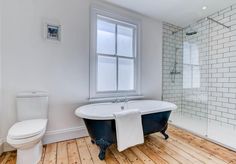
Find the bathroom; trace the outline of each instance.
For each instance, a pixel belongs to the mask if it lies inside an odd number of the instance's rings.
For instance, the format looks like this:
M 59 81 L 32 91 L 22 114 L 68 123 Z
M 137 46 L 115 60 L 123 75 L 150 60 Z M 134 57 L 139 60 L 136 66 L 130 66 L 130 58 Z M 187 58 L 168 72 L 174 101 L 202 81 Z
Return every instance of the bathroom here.
M 43 150 L 39 152 L 41 159 L 39 163 L 162 163 L 236 163 L 236 27 L 236 2 L 232 0 L 202 0 L 198 1 L 190 0 L 181 0 L 177 1 L 169 0 L 128 1 L 120 0 L 75 0 L 69 1 L 57 0 L 0 0 L 0 125 L 0 163 L 22 163 L 18 157 L 20 151 L 6 141 L 9 131 L 19 120 L 18 101 L 22 97 L 39 95 L 47 105 L 47 125 L 42 140 Z M 93 114 L 113 119 L 113 105 L 118 106 L 116 110 L 132 106 L 132 102 L 138 102 L 131 107 L 137 109 L 147 106 L 158 106 L 160 113 L 164 113 L 160 107 L 167 101 L 172 108 L 166 132 L 169 136 L 168 140 L 160 133 L 154 133 L 144 137 L 145 143 L 119 152 L 116 143 L 111 142 L 103 159 L 98 157 L 100 149 L 95 144 L 91 144 L 89 136 L 92 138 L 85 119 Z M 108 38 L 100 38 L 101 49 L 96 51 L 96 30 L 114 34 Z M 122 92 L 96 92 L 96 87 L 101 89 L 121 88 Z M 104 103 L 113 104 L 106 109 L 107 113 L 100 112 L 104 107 L 99 105 Z M 116 40 L 125 35 L 129 37 L 123 45 Z M 96 66 L 98 57 L 104 65 L 99 70 Z M 115 66 L 123 63 L 124 68 L 119 72 Z M 95 77 L 101 71 L 105 71 L 100 80 Z M 116 54 L 128 52 L 113 59 L 113 50 Z M 87 106 L 88 113 L 81 112 Z M 100 24 L 96 24 L 96 19 L 100 19 Z M 150 130 L 154 132 L 161 132 L 163 130 Z M 94 105 L 98 105 L 95 111 Z M 201 147 L 202 142 L 206 145 Z M 22 159 L 27 157 L 23 155 Z

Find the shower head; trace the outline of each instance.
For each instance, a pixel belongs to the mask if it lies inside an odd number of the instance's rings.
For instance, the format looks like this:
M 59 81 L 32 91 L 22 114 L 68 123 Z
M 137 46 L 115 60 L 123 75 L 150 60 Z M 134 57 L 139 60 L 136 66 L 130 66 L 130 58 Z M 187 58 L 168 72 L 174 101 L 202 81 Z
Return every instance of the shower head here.
M 186 27 L 178 30 L 176 31 L 172 31 L 172 35 L 174 35 L 181 31 L 183 32 L 183 30 L 188 28 L 189 32 L 188 30 L 185 34 L 188 36 L 194 35 L 198 33 L 195 29 L 194 31 L 191 25 L 190 25 Z M 182 34 L 183 34 L 183 33 L 182 32 Z
M 197 34 L 199 32 L 195 31 L 189 31 L 191 32 L 186 32 L 187 37 L 188 36 L 191 36 Z

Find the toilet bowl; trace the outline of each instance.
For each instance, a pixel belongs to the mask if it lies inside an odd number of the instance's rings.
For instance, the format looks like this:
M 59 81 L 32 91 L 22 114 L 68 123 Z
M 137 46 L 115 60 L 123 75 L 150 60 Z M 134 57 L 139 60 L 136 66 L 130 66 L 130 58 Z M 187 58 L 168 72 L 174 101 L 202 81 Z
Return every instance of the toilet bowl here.
M 33 119 L 31 120 L 27 120 L 15 123 L 9 130 L 8 132 L 7 141 L 11 146 L 17 149 L 17 164 L 36 164 L 40 161 L 42 152 L 42 144 L 41 140 L 45 133 L 47 124 L 47 119 Z

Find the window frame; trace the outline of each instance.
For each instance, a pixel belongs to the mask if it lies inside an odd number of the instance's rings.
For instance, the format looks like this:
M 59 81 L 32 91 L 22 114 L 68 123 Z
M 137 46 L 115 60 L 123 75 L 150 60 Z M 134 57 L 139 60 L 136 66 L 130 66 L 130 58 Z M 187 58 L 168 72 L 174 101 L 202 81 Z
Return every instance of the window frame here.
M 90 90 L 90 94 L 89 99 L 91 100 L 95 99 L 108 98 L 114 97 L 112 98 L 122 97 L 126 96 L 124 97 L 140 96 L 141 94 L 141 88 L 140 90 L 141 83 L 141 79 L 140 72 L 141 68 L 140 61 L 140 41 L 141 25 L 140 21 L 133 18 L 115 13 L 108 10 L 104 10 L 104 7 L 102 7 L 91 5 L 90 36 Z M 103 56 L 107 56 L 116 58 L 116 66 L 117 70 L 116 76 L 119 76 L 118 75 L 118 63 L 119 58 L 122 59 L 131 59 L 131 57 L 134 61 L 134 90 L 128 90 L 105 91 L 97 91 L 97 88 L 98 58 L 99 55 Z M 133 57 L 119 56 L 118 55 L 100 54 L 97 53 L 97 22 L 98 18 L 102 20 L 116 24 L 116 35 L 117 33 L 117 26 L 120 25 L 126 27 L 132 27 L 133 29 Z M 118 77 L 117 77 L 116 82 L 117 80 L 117 90 L 118 88 Z M 117 46 L 117 38 L 116 41 L 116 45 L 114 46 Z

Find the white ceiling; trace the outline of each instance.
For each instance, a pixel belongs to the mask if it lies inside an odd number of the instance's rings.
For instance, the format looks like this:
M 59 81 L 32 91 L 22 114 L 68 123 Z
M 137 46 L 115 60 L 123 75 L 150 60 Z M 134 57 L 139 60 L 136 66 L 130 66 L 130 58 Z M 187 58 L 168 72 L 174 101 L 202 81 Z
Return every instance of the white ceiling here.
M 210 15 L 211 14 L 218 11 L 230 6 L 231 5 L 236 3 L 236 0 L 104 0 L 106 1 L 117 5 L 143 14 L 159 20 L 168 22 L 179 26 L 184 27 L 190 24 L 195 21 Z M 203 5 L 204 6 L 208 6 L 206 10 L 202 10 Z

